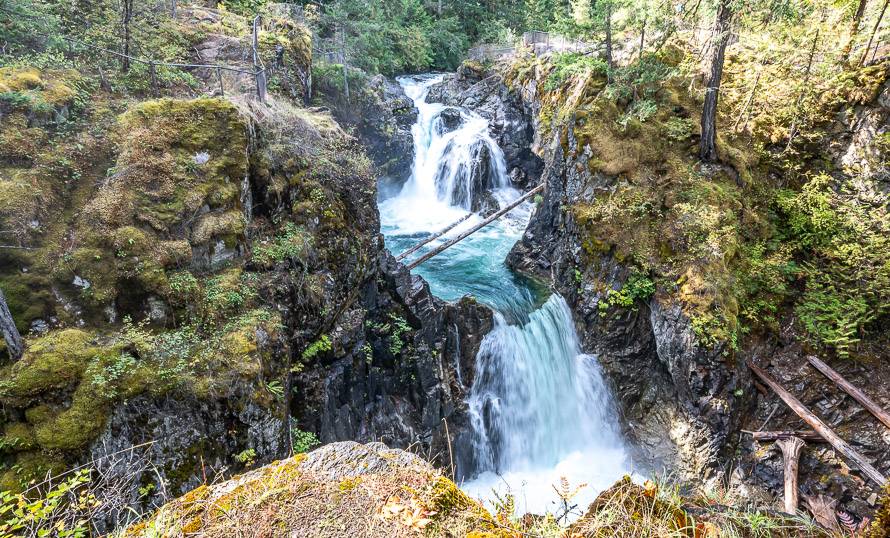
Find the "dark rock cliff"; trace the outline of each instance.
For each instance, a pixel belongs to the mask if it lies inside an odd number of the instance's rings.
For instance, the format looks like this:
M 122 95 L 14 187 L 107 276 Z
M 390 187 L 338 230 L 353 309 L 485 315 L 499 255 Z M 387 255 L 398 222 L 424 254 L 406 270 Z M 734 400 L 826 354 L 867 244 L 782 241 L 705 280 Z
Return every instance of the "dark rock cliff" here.
M 94 519 L 100 533 L 128 518 L 132 509 L 147 510 L 206 481 L 310 447 L 317 440 L 373 439 L 440 455 L 447 454 L 446 420 L 452 437 L 462 429 L 462 397 L 471 380 L 475 352 L 492 323 L 490 310 L 467 300 L 448 305 L 434 298 L 423 280 L 412 276 L 383 249 L 377 210 L 377 170 L 388 169 L 404 174 L 410 162 L 412 107 L 396 85 L 381 78 L 375 111 L 355 118 L 368 128 L 386 108 L 384 126 L 350 135 L 325 110 L 301 108 L 284 96 L 272 96 L 268 106 L 247 100 L 236 105 L 218 98 L 172 98 L 116 105 L 117 109 L 80 110 L 70 138 L 51 132 L 39 140 L 39 151 L 52 152 L 49 135 L 62 139 L 59 151 L 84 141 L 91 151 L 73 159 L 70 185 L 46 198 L 47 208 L 2 205 L 1 220 L 21 226 L 24 250 L 4 255 L 2 283 L 23 331 L 32 325 L 23 359 L 0 365 L 2 488 L 16 490 L 32 479 L 87 463 L 102 472 L 101 494 L 114 497 Z M 0 140 L 4 158 L 17 147 L 17 138 Z M 28 111 L 2 111 L 27 127 Z M 26 310 L 33 298 L 47 298 L 46 305 Z M 19 136 L 13 124 L 4 123 L 4 134 Z M 34 78 L 27 69 L 17 76 Z
M 763 186 L 776 179 L 750 167 L 757 157 L 740 158 L 740 150 L 725 146 L 725 164 L 706 168 L 686 158 L 688 138 L 667 144 L 656 119 L 627 130 L 615 128 L 611 102 L 595 97 L 606 81 L 582 77 L 552 91 L 543 90 L 547 67 L 514 65 L 503 74 L 528 117 L 536 119 L 535 147 L 546 163 L 543 175 L 547 190 L 523 237 L 507 259 L 513 268 L 549 281 L 570 303 L 585 350 L 596 354 L 616 393 L 627 434 L 644 458 L 657 468 L 664 465 L 692 483 L 728 488 L 758 502 L 782 495 L 782 460 L 777 448 L 753 442 L 742 430 L 808 428 L 774 393 L 758 391 L 744 361 L 752 360 L 768 367 L 786 386 L 885 472 L 888 467 L 885 432 L 872 417 L 803 361 L 806 354 L 815 352 L 794 311 L 779 308 L 781 330 L 755 330 L 749 334 L 713 331 L 703 322 L 702 305 L 712 312 L 718 307 L 734 316 L 755 301 L 725 285 L 733 282 L 745 284 L 761 276 L 734 268 L 700 272 L 701 260 L 676 262 L 696 248 L 686 232 L 676 238 L 677 231 L 693 225 L 707 213 L 676 215 L 676 203 L 691 199 L 678 188 L 685 173 L 672 171 L 673 162 L 685 159 L 695 181 L 688 192 L 718 184 L 742 193 L 733 205 L 719 202 L 739 214 L 765 212 L 748 189 L 756 180 Z M 838 189 L 859 193 L 859 212 L 887 206 L 886 176 L 879 140 L 887 127 L 887 66 L 878 64 L 850 77 L 869 89 L 814 126 L 806 166 L 828 166 Z M 826 494 L 854 513 L 866 515 L 873 509 L 878 490 L 860 478 L 827 446 L 808 446 L 801 463 L 801 489 L 808 495 Z M 879 330 L 860 349 L 872 357 L 860 364 L 841 359 L 826 359 L 887 406 L 882 380 L 886 378 L 885 341 Z M 679 90 L 660 91 L 661 107 L 682 119 L 695 111 Z M 776 232 L 759 230 L 757 219 L 749 217 L 737 225 L 742 237 Z M 720 262 L 743 267 L 745 253 L 716 249 Z M 645 293 L 633 295 L 641 271 L 654 277 Z
M 547 187 L 542 201 L 521 241 L 516 245 L 508 258 L 508 263 L 519 271 L 550 280 L 572 307 L 585 351 L 596 354 L 615 391 L 630 439 L 642 450 L 642 456 L 656 465 L 664 464 L 681 471 L 687 476 L 706 476 L 722 463 L 719 457 L 737 426 L 744 405 L 733 393 L 741 387 L 746 374 L 740 364 L 724 358 L 722 348 L 706 349 L 697 344 L 689 319 L 678 304 L 665 294 L 656 294 L 647 304 L 606 314 L 600 306 L 610 289 L 621 289 L 632 270 L 609 253 L 592 257 L 582 248 L 587 238 L 566 207 L 574 202 L 594 197 L 596 192 L 607 192 L 617 178 L 588 173 L 586 149 L 578 146 L 570 129 L 565 135 L 568 142 L 566 149 L 557 140 L 545 151 L 546 166 L 543 177 Z

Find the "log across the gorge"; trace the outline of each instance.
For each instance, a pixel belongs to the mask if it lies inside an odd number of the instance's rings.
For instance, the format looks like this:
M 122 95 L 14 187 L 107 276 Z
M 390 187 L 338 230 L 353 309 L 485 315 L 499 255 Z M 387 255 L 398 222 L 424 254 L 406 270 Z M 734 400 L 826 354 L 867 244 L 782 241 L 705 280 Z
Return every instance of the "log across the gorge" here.
M 855 464 L 868 478 L 883 487 L 887 480 L 866 458 L 841 438 L 796 398 L 763 370 L 749 361 L 748 367 L 775 392 L 788 406 L 840 453 Z
M 447 226 L 438 232 L 423 240 L 412 247 L 406 250 L 397 256 L 396 255 L 396 260 L 400 261 L 409 255 L 415 252 L 430 242 L 440 237 L 458 225 L 471 217 L 474 213 L 468 213 L 468 214 Z
M 471 228 L 463 232 L 456 237 L 437 247 L 415 260 L 407 264 L 408 270 L 412 269 L 454 245 L 513 209 L 532 196 L 540 192 L 544 189 L 544 184 L 541 184 L 527 192 L 508 205 Z

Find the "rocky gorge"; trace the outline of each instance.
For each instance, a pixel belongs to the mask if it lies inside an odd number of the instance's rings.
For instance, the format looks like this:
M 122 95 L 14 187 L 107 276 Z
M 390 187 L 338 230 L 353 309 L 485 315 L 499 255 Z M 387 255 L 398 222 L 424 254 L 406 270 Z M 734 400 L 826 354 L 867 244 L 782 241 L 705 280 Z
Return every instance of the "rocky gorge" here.
M 378 204 L 393 197 L 411 176 L 419 111 L 398 81 L 359 73 L 348 97 L 330 77 L 311 80 L 311 42 L 304 24 L 281 15 L 263 31 L 265 60 L 276 66 L 273 90 L 265 103 L 247 96 L 251 81 L 236 79 L 232 93 L 218 96 L 214 72 L 197 74 L 197 90 L 173 87 L 164 98 L 125 99 L 71 71 L 5 67 L 0 72 L 1 89 L 29 95 L 28 100 L 1 102 L 3 191 L 0 201 L 1 228 L 13 231 L 20 249 L 0 250 L 0 280 L 27 347 L 21 359 L 5 358 L 0 375 L 2 490 L 22 491 L 30 481 L 84 464 L 100 473 L 97 492 L 114 499 L 91 516 L 97 533 L 130 526 L 132 515 L 155 515 L 125 530 L 129 536 L 227 532 L 215 511 L 202 512 L 206 500 L 239 507 L 239 525 L 249 525 L 255 505 L 282 516 L 278 530 L 336 536 L 371 528 L 379 535 L 413 535 L 430 525 L 443 535 L 504 536 L 529 531 L 545 519 L 523 518 L 522 530 L 459 490 L 454 465 L 476 447 L 479 417 L 471 402 L 488 336 L 502 326 L 526 327 L 473 294 L 441 299 L 427 280 L 394 258 Z M 782 493 L 782 460 L 777 450 L 752 441 L 747 431 L 802 428 L 795 415 L 752 378 L 747 361 L 768 367 L 887 474 L 889 436 L 800 360 L 808 353 L 825 353 L 850 380 L 890 379 L 882 333 L 864 338 L 862 362 L 845 362 L 835 349 L 815 343 L 790 291 L 777 300 L 773 290 L 806 286 L 801 279 L 763 282 L 781 272 L 772 262 L 794 238 L 776 229 L 799 224 L 796 176 L 777 157 L 777 141 L 758 154 L 743 147 L 752 140 L 720 140 L 721 164 L 699 165 L 693 155 L 697 102 L 682 81 L 670 77 L 637 84 L 632 94 L 651 94 L 659 112 L 645 120 L 631 114 L 636 97 L 611 97 L 604 72 L 573 73 L 554 85 L 555 58 L 521 54 L 491 66 L 469 61 L 428 88 L 426 103 L 443 103 L 438 134 L 454 132 L 472 115 L 484 119 L 492 142 L 473 157 L 471 196 L 455 202 L 486 216 L 499 207 L 492 178 L 501 157 L 510 188 L 527 191 L 542 182 L 546 190 L 529 207 L 530 219 L 505 261 L 537 308 L 549 298 L 564 297 L 582 355 L 594 358 L 617 405 L 583 411 L 608 416 L 629 447 L 634 472 L 670 472 L 684 491 L 696 485 L 765 507 Z M 824 167 L 839 193 L 855 188 L 859 206 L 887 210 L 886 139 L 890 67 L 883 60 L 839 82 L 825 122 L 808 128 L 832 135 L 805 139 L 806 166 Z M 808 496 L 826 495 L 859 519 L 876 512 L 880 491 L 828 448 L 809 446 L 801 461 L 801 486 Z M 176 16 L 197 57 L 248 63 L 247 34 L 231 28 L 245 22 L 224 11 L 189 7 Z M 286 509 L 309 490 L 328 502 L 308 515 Z M 605 500 L 627 491 L 640 498 L 656 498 L 627 480 L 604 492 Z M 335 516 L 349 523 L 335 530 L 314 525 Z M 667 48 L 657 61 L 675 67 L 677 50 Z M 451 470 L 451 480 L 412 452 Z M 361 512 L 355 520 L 339 512 L 345 504 Z M 491 404 L 480 413 L 487 426 L 495 415 Z M 675 506 L 666 512 L 696 513 L 697 507 Z

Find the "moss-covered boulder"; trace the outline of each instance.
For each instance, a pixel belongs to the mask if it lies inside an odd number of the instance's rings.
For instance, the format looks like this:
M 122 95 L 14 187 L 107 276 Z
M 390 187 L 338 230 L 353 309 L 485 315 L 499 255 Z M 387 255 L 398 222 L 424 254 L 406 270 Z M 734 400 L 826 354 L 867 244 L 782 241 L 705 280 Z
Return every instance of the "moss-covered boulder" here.
M 125 530 L 121 536 L 128 538 L 144 538 L 158 536 L 176 537 L 197 534 L 208 537 L 229 536 L 242 530 L 255 534 L 328 537 L 353 536 L 377 537 L 442 536 L 514 536 L 502 528 L 481 504 L 460 491 L 455 484 L 426 462 L 411 453 L 389 449 L 381 443 L 358 444 L 352 441 L 327 445 L 308 454 L 299 455 L 213 485 L 203 485 L 162 507 L 152 517 Z
M 90 303 L 97 305 L 113 304 L 122 293 L 140 298 L 138 294 L 171 295 L 166 270 L 183 266 L 204 269 L 216 267 L 242 254 L 244 250 L 246 220 L 242 198 L 249 195 L 248 176 L 247 129 L 237 109 L 226 101 L 210 99 L 181 100 L 163 99 L 143 103 L 132 108 L 119 118 L 120 141 L 118 158 L 108 177 L 82 211 L 73 237 L 55 271 L 58 280 L 76 282 Z

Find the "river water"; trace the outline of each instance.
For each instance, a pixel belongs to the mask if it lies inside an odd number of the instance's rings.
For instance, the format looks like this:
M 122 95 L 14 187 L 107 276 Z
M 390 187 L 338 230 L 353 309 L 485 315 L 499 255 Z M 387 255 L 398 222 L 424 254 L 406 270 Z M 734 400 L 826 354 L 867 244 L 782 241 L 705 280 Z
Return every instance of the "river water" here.
M 484 339 L 476 360 L 476 376 L 467 401 L 472 424 L 471 446 L 458 447 L 458 475 L 462 489 L 487 502 L 508 492 L 515 496 L 517 513 L 554 511 L 558 509 L 555 487 L 564 476 L 574 485 L 587 484 L 573 501 L 582 507 L 629 470 L 630 462 L 617 425 L 617 415 L 595 357 L 582 353 L 569 308 L 561 295 L 537 288 L 508 269 L 503 260 L 523 232 L 535 207 L 528 201 L 501 218 L 413 270 L 428 281 L 434 294 L 451 301 L 469 293 L 496 311 L 494 328 Z M 469 110 L 459 109 L 460 125 L 448 129 L 442 115 L 445 105 L 425 102 L 428 88 L 442 77 L 431 75 L 398 79 L 420 112 L 413 130 L 415 158 L 412 174 L 398 192 L 379 202 L 382 228 L 389 251 L 397 254 L 467 214 L 487 191 L 501 207 L 522 194 L 511 185 L 500 149 L 488 134 L 488 121 Z M 482 220 L 477 214 L 414 255 L 420 255 Z

